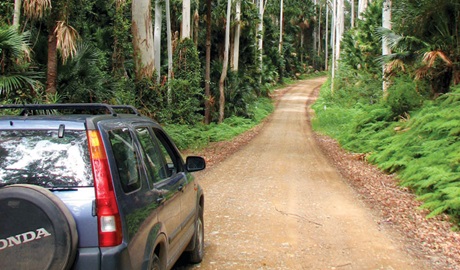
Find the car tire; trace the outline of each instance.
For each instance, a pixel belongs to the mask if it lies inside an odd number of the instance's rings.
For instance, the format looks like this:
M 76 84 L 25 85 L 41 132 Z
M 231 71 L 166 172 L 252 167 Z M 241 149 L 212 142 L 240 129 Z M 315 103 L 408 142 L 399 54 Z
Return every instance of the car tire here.
M 63 202 L 49 190 L 38 186 L 30 185 L 12 185 L 0 188 L 0 269 L 67 269 L 71 267 L 77 253 L 78 235 L 74 218 Z
M 194 247 L 190 252 L 190 258 L 189 258 L 191 263 L 199 263 L 203 260 L 204 254 L 204 226 L 203 211 L 201 206 L 199 206 L 199 211 L 197 220 L 196 220 L 194 236 L 193 235 L 192 241 L 194 241 Z

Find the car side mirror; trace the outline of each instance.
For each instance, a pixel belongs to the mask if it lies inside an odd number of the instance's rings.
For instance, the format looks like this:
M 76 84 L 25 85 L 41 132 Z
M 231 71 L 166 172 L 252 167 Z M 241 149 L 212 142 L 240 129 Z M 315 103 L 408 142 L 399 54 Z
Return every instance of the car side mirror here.
M 204 159 L 204 158 L 197 156 L 188 156 L 186 159 L 186 168 L 188 172 L 192 172 L 204 170 L 206 167 L 206 163 Z

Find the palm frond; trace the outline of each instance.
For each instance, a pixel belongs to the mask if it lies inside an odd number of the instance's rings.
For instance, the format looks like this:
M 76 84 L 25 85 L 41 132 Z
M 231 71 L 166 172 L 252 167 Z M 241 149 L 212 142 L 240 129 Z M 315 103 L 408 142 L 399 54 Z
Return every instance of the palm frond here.
M 63 21 L 58 21 L 54 32 L 56 36 L 57 40 L 57 47 L 60 51 L 64 62 L 66 62 L 70 57 L 74 57 L 76 50 L 76 45 L 79 38 L 78 32 L 72 27 Z
M 29 36 L 29 32 L 19 33 L 17 31 L 12 25 L 8 27 L 0 27 L 0 52 L 7 52 L 13 58 L 17 58 L 21 57 L 24 53 L 29 51 L 28 47 L 29 43 L 28 40 Z
M 29 88 L 35 90 L 42 87 L 42 83 L 38 80 L 43 77 L 43 73 L 39 72 L 28 71 L 28 72 L 13 74 L 4 75 L 0 76 L 0 95 L 5 95 L 10 93 L 18 89 L 23 88 Z
M 437 59 L 441 59 L 446 65 L 447 67 L 451 67 L 453 64 L 451 60 L 449 58 L 444 52 L 440 51 L 431 51 L 425 53 L 423 58 L 423 62 L 430 68 L 434 66 Z
M 42 19 L 45 15 L 48 10 L 51 9 L 52 5 L 51 4 L 51 0 L 23 0 L 23 2 L 24 14 L 28 17 L 34 19 Z

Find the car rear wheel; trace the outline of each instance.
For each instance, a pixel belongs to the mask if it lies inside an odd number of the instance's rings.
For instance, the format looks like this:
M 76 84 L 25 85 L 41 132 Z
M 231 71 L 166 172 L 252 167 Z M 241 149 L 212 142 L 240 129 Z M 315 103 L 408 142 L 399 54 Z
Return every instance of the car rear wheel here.
M 199 206 L 199 212 L 198 217 L 196 221 L 195 228 L 195 232 L 192 241 L 194 241 L 194 246 L 193 250 L 190 251 L 190 262 L 195 263 L 199 263 L 203 260 L 204 254 L 204 228 L 203 215 L 203 211 L 201 206 Z
M 74 261 L 77 251 L 78 236 L 75 221 L 70 212 L 62 201 L 50 191 L 42 187 L 31 185 L 12 185 L 0 188 L 0 212 L 2 217 L 0 221 L 0 269 L 69 269 Z

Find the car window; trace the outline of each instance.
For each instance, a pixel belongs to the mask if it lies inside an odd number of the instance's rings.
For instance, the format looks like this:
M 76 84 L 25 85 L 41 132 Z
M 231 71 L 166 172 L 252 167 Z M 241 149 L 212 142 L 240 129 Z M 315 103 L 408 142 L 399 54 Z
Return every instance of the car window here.
M 110 130 L 108 133 L 111 146 L 116 163 L 119 177 L 120 181 L 123 191 L 127 193 L 136 190 L 140 188 L 141 184 L 140 176 L 139 171 L 140 166 L 139 159 L 137 155 L 135 146 L 133 138 L 128 128 L 124 128 L 122 129 Z
M 167 164 L 169 177 L 170 176 L 176 173 L 183 171 L 182 164 L 180 160 L 180 157 L 177 152 L 168 138 L 161 130 L 156 129 L 155 128 L 154 133 L 157 138 L 158 139 L 161 151 L 165 158 Z
M 153 188 L 153 183 L 157 182 L 167 177 L 166 166 L 167 162 L 159 147 L 158 141 L 156 137 L 151 133 L 149 128 L 145 127 L 136 128 L 137 135 L 142 147 L 143 156 L 148 178 L 152 188 Z
M 151 183 L 155 183 L 168 178 L 172 176 L 178 172 L 180 167 L 178 165 L 177 158 L 175 158 L 174 153 L 170 149 L 169 145 L 163 141 L 164 137 L 160 137 L 162 133 L 152 132 L 151 128 L 144 127 L 140 127 L 136 129 L 137 134 L 142 146 L 144 161 L 146 165 L 148 175 Z
M 58 130 L 18 130 L 14 131 L 0 131 L 0 183 L 7 184 L 21 183 L 38 185 L 46 187 L 82 187 L 93 186 L 93 179 L 91 169 L 86 132 L 84 131 L 78 131 L 66 130 L 63 136 L 58 136 Z

